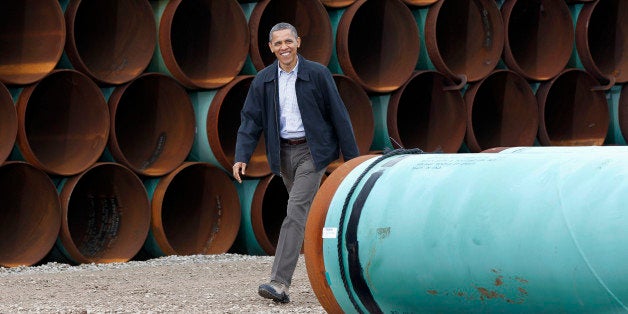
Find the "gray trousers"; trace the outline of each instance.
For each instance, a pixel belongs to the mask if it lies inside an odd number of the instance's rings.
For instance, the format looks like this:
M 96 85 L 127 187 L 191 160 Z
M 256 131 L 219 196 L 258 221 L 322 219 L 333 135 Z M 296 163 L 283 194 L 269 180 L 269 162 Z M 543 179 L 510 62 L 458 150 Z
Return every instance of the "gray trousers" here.
M 302 247 L 307 216 L 313 199 L 318 189 L 325 169 L 316 172 L 307 143 L 296 145 L 289 145 L 281 143 L 281 174 L 289 195 L 287 206 L 287 213 L 281 227 L 270 279 L 290 286 L 292 278 Z

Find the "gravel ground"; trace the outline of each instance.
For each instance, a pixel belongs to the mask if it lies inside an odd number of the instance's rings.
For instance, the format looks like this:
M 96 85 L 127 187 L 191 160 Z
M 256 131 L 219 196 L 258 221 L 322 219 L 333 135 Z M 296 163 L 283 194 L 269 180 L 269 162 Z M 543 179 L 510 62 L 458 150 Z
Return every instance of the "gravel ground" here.
M 50 263 L 32 267 L 0 268 L 0 313 L 30 312 L 35 313 L 167 313 L 173 312 L 218 313 L 325 313 L 312 290 L 307 276 L 303 255 L 299 260 L 290 291 L 291 303 L 280 305 L 257 295 L 257 286 L 268 280 L 273 257 L 230 254 L 215 255 L 171 256 L 143 261 L 131 261 L 126 263 L 69 265 L 58 263 Z

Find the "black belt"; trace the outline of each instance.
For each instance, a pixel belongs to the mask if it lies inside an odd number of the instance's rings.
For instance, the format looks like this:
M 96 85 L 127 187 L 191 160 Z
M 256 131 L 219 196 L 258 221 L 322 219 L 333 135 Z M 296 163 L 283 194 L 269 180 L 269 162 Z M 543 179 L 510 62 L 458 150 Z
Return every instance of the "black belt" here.
M 281 142 L 282 143 L 290 145 L 297 145 L 302 144 L 307 142 L 306 138 L 304 137 L 299 137 L 301 138 L 296 138 L 288 139 L 280 138 Z

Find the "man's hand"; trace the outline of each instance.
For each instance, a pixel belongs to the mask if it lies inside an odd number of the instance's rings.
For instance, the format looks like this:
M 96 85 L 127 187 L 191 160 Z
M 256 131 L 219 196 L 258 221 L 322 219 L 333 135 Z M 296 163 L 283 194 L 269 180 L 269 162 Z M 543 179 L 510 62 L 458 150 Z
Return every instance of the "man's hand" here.
M 243 162 L 236 162 L 233 166 L 233 177 L 240 183 L 242 183 L 242 180 L 240 176 L 240 171 L 242 175 L 245 175 L 247 164 Z

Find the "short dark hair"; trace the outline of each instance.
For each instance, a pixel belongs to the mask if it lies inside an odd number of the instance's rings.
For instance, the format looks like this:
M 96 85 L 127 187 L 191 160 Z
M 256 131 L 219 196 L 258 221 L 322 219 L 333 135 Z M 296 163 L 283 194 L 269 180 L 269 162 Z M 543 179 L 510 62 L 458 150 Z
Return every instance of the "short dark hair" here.
M 272 27 L 269 33 L 269 42 L 273 41 L 272 40 L 272 33 L 276 31 L 288 29 L 292 32 L 296 39 L 297 37 L 298 39 L 298 34 L 296 28 L 292 25 L 288 23 L 284 22 L 280 22 Z

